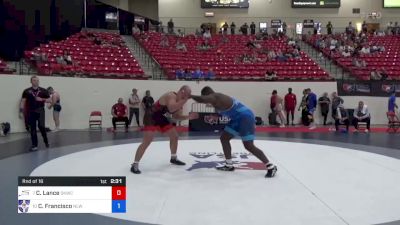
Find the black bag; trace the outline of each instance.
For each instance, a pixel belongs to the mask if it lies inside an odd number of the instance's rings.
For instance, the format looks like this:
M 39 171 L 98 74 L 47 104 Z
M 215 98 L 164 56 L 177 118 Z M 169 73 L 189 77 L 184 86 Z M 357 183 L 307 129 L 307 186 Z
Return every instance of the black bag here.
M 276 115 L 277 116 L 275 112 L 271 112 L 270 114 L 269 112 L 268 119 L 269 121 L 269 125 L 276 125 L 278 124 L 276 119 Z
M 10 128 L 10 123 L 6 122 L 5 123 L 1 123 L 1 130 L 3 135 L 5 136 L 10 132 L 11 126 Z
M 258 125 L 263 125 L 264 123 L 261 117 L 255 117 L 255 124 Z

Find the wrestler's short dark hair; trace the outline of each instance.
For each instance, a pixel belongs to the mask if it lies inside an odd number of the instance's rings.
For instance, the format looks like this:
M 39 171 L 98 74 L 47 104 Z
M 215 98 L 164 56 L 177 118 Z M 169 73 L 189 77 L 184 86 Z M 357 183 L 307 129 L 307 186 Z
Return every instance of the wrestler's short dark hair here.
M 201 95 L 203 96 L 205 95 L 209 95 L 213 93 L 214 93 L 213 89 L 208 86 L 204 87 L 201 91 Z

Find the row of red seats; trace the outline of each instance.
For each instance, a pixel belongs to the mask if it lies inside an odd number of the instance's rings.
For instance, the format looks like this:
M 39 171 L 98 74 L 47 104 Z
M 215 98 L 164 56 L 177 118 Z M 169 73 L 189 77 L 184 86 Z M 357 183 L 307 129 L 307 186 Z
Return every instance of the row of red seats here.
M 289 62 L 283 62 L 273 61 L 244 64 L 238 64 L 234 61 L 244 53 L 249 52 L 249 48 L 245 44 L 255 38 L 253 37 L 237 35 L 232 37 L 228 36 L 229 42 L 219 42 L 222 36 L 214 36 L 209 43 L 219 43 L 218 47 L 210 49 L 207 51 L 197 51 L 195 44 L 201 42 L 201 38 L 187 42 L 184 42 L 188 40 L 193 39 L 193 37 L 186 37 L 179 40 L 187 46 L 189 52 L 180 52 L 176 50 L 174 44 L 167 48 L 160 47 L 161 35 L 157 33 L 147 33 L 144 40 L 142 36 L 134 36 L 150 54 L 157 60 L 170 78 L 174 78 L 176 69 L 180 68 L 192 70 L 199 66 L 203 71 L 207 68 L 212 68 L 216 73 L 216 77 L 230 77 L 265 76 L 266 70 L 279 70 L 278 77 L 291 78 L 308 78 L 323 77 L 328 79 L 329 75 L 304 53 L 301 53 L 301 59 L 290 59 Z M 268 40 L 261 42 L 261 46 L 266 46 L 268 49 L 285 50 L 289 48 L 286 37 L 279 40 Z M 175 43 L 178 38 L 174 36 L 168 36 L 170 43 Z M 295 65 L 299 63 L 299 67 L 292 67 L 287 65 Z M 285 73 L 291 70 L 299 70 L 291 73 Z M 219 61 L 222 67 L 217 66 Z
M 354 66 L 352 62 L 353 58 L 351 57 L 344 57 L 338 53 L 333 54 L 328 48 L 320 50 L 326 57 L 331 58 L 334 62 L 345 70 L 350 72 L 350 74 L 359 79 L 365 80 L 369 80 L 371 75 L 371 71 L 379 69 L 379 70 L 384 69 L 387 73 L 389 79 L 400 80 L 400 70 L 398 66 L 400 63 L 400 37 L 391 35 L 382 37 L 370 36 L 368 38 L 368 43 L 380 45 L 385 47 L 385 52 L 370 54 L 361 55 L 360 58 L 366 61 L 368 67 L 364 68 L 359 68 Z M 314 35 L 307 42 L 314 47 L 313 42 L 314 44 L 317 39 L 322 37 Z
M 32 51 L 25 52 L 25 57 L 30 63 L 34 53 L 45 53 L 48 57 L 48 62 L 39 64 L 32 62 L 32 65 L 37 66 L 38 72 L 41 74 L 48 75 L 56 73 L 63 74 L 78 74 L 89 75 L 92 77 L 106 77 L 115 76 L 118 78 L 144 78 L 144 72 L 139 65 L 127 47 L 107 47 L 95 45 L 93 41 L 81 39 L 79 36 L 86 35 L 85 31 L 72 36 L 61 42 L 52 42 L 46 45 L 42 45 L 36 48 Z M 65 65 L 57 64 L 55 58 L 58 56 L 63 55 L 65 49 L 71 54 L 73 65 Z M 118 35 L 114 34 L 94 33 L 98 39 L 103 40 L 122 41 L 122 38 Z

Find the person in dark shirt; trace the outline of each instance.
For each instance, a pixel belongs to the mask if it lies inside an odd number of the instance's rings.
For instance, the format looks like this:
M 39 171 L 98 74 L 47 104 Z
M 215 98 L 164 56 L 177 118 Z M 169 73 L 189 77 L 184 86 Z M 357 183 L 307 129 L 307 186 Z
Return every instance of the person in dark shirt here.
M 145 95 L 142 100 L 142 103 L 145 110 L 151 109 L 154 103 L 154 100 L 152 96 L 151 95 L 150 90 L 146 90 Z
M 256 31 L 256 26 L 254 22 L 253 21 L 250 25 L 251 35 L 255 35 Z
M 331 22 L 330 20 L 326 26 L 327 30 L 327 34 L 330 35 L 332 34 L 333 26 L 331 23 Z
M 230 26 L 231 31 L 231 35 L 234 35 L 235 33 L 236 26 L 234 22 L 232 22 Z
M 39 78 L 36 76 L 32 76 L 30 80 L 31 81 L 32 87 L 25 89 L 22 95 L 22 99 L 20 105 L 20 118 L 21 116 L 27 106 L 28 112 L 27 111 L 30 130 L 32 146 L 30 151 L 37 151 L 38 149 L 37 126 L 38 126 L 44 142 L 47 149 L 49 146 L 47 135 L 45 127 L 45 111 L 44 109 L 45 103 L 50 97 L 50 96 L 47 90 L 39 86 Z
M 324 93 L 323 96 L 322 96 L 318 99 L 318 103 L 319 103 L 321 109 L 321 113 L 324 119 L 324 123 L 322 124 L 326 125 L 327 119 L 327 118 L 329 111 L 330 100 L 328 96 L 328 93 Z

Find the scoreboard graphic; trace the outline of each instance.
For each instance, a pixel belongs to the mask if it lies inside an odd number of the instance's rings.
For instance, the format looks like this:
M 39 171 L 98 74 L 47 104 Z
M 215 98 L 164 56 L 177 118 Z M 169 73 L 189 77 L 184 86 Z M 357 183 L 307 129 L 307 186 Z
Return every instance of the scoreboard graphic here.
M 126 177 L 18 177 L 18 196 L 17 209 L 18 213 L 126 213 Z

